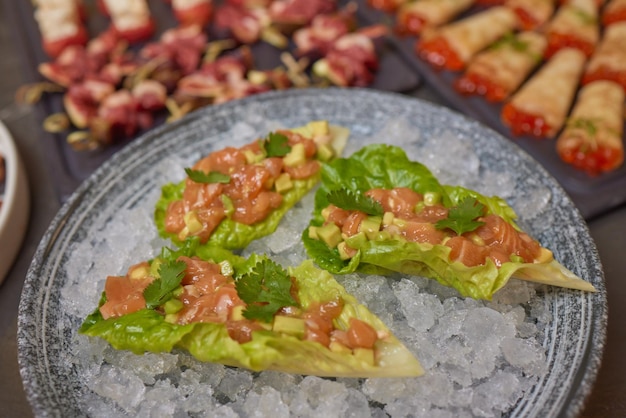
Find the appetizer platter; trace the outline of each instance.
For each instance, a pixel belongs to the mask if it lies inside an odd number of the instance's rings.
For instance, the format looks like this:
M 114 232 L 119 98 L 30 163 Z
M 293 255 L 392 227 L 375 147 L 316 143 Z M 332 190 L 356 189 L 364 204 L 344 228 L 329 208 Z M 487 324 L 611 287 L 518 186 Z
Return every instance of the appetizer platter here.
M 19 362 L 26 392 L 36 414 L 59 412 L 65 415 L 134 416 L 158 409 L 165 414 L 251 416 L 258 414 L 338 415 L 349 409 L 365 416 L 404 416 L 418 407 L 427 414 L 546 417 L 579 414 L 596 376 L 605 339 L 606 301 L 601 265 L 582 217 L 558 183 L 529 156 L 501 136 L 452 111 L 403 96 L 369 90 L 327 88 L 271 92 L 202 109 L 146 133 L 97 169 L 66 202 L 41 242 L 28 273 L 20 305 L 18 330 Z M 440 244 L 421 243 L 410 252 L 437 257 L 429 251 L 456 242 L 453 234 L 487 226 L 489 212 L 529 234 L 536 242 L 516 234 L 534 250 L 506 260 L 491 254 L 504 269 L 543 269 L 543 246 L 563 268 L 565 285 L 524 274 L 518 277 L 531 280 L 501 280 L 484 296 L 431 278 L 413 262 L 383 264 L 375 271 L 366 247 L 388 239 L 386 234 L 403 233 L 408 221 L 395 212 L 396 222 L 381 223 L 358 247 L 356 237 L 346 235 L 346 245 L 332 244 L 342 263 L 354 264 L 341 254 L 349 247 L 362 252 L 363 269 L 332 275 L 310 249 L 304 235 L 328 246 L 331 239 L 315 222 L 323 217 L 325 186 L 336 191 L 331 201 L 346 210 L 353 205 L 368 211 L 377 204 L 331 185 L 341 177 L 341 187 L 351 189 L 366 182 L 348 174 L 353 161 L 367 160 L 369 184 L 376 186 L 377 161 L 389 153 L 398 164 L 406 157 L 410 176 L 384 175 L 383 180 L 403 188 L 415 172 L 425 194 L 419 210 L 436 213 L 442 201 L 450 212 L 439 233 L 449 236 Z M 317 138 L 317 143 L 334 143 L 333 126 L 349 131 L 349 138 L 331 154 L 318 150 L 322 186 L 297 197 L 286 212 L 272 208 L 280 219 L 251 240 L 231 245 L 237 252 L 209 244 L 211 239 L 220 240 L 222 226 L 245 238 L 251 233 L 229 223 L 240 204 L 228 188 L 250 169 L 267 169 L 281 157 L 288 168 L 309 166 L 298 138 Z M 208 234 L 202 207 L 169 192 L 184 182 L 183 196 L 206 194 L 217 186 L 225 192 L 211 204 L 231 212 Z M 328 350 L 306 339 L 313 334 L 301 317 L 319 317 L 322 311 L 334 317 Z M 158 226 L 159 206 L 194 208 L 183 216 L 184 229 L 166 231 L 167 221 Z M 216 311 L 191 309 L 207 290 L 203 277 L 219 284 L 219 296 Z M 226 178 L 221 162 L 225 152 L 243 157 Z M 285 197 L 291 189 L 277 178 L 259 193 L 278 193 Z M 255 287 L 260 268 L 274 281 Z M 223 308 L 230 305 L 226 328 L 216 320 Z M 276 287 L 282 288 L 282 303 L 269 296 Z M 371 335 L 369 344 L 356 335 Z M 247 343 L 258 348 L 245 354 Z M 258 327 L 251 335 L 244 329 Z
M 426 81 L 438 91 L 452 107 L 490 126 L 536 158 L 563 186 L 576 203 L 585 218 L 589 219 L 626 201 L 623 191 L 626 181 L 626 168 L 624 164 L 624 48 L 623 2 L 597 2 L 585 0 L 564 2 L 540 1 L 382 1 L 364 1 L 359 10 L 366 22 L 387 22 L 391 33 L 390 40 Z
M 365 85 L 382 90 L 399 92 L 412 90 L 420 83 L 419 76 L 380 38 L 386 29 L 379 25 L 368 28 L 356 22 L 355 7 L 344 2 L 318 0 L 307 10 L 304 2 L 277 2 L 290 6 L 280 10 L 269 9 L 269 2 L 206 1 L 184 2 L 162 0 L 152 1 L 42 1 L 31 2 L 5 2 L 5 12 L 9 14 L 18 52 L 24 63 L 24 87 L 16 94 L 22 102 L 35 103 L 42 122 L 42 143 L 46 148 L 53 177 L 57 179 L 59 196 L 62 201 L 99 165 L 147 129 L 177 118 L 196 108 L 270 90 L 317 85 Z M 394 77 L 378 76 L 393 71 Z

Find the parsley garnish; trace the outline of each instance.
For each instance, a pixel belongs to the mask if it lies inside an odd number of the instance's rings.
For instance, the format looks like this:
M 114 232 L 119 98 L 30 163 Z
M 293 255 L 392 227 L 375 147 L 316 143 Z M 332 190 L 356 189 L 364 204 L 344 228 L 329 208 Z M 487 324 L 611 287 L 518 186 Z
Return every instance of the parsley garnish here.
M 472 231 L 485 223 L 475 219 L 483 215 L 485 206 L 472 197 L 467 197 L 455 207 L 449 209 L 448 218 L 439 221 L 434 225 L 438 229 L 451 229 L 461 236 L 463 233 Z
M 287 271 L 273 261 L 265 258 L 264 260 L 256 264 L 252 270 L 239 277 L 236 282 L 236 289 L 239 296 L 247 305 L 242 315 L 248 319 L 256 319 L 267 323 L 271 322 L 277 311 L 286 306 L 298 306 L 298 304 L 291 294 L 291 288 L 292 284 L 291 279 Z
M 194 170 L 189 168 L 185 168 L 185 171 L 191 180 L 197 183 L 203 183 L 207 184 L 212 183 L 230 183 L 230 176 L 216 171 L 212 171 L 208 173 L 198 170 Z
M 287 145 L 288 139 L 285 135 L 278 133 L 270 133 L 266 139 L 262 143 L 263 147 L 268 158 L 271 157 L 282 157 L 288 154 L 291 150 L 291 146 Z
M 150 283 L 144 290 L 143 295 L 146 301 L 146 305 L 148 309 L 153 309 L 164 304 L 167 300 L 171 299 L 173 291 L 179 286 L 184 275 L 184 272 L 187 266 L 183 261 L 171 261 L 169 263 L 163 264 L 159 267 L 159 278 Z
M 332 191 L 328 193 L 327 198 L 328 202 L 344 210 L 357 210 L 370 215 L 380 216 L 384 214 L 384 210 L 381 204 L 368 196 L 344 188 L 340 188 Z

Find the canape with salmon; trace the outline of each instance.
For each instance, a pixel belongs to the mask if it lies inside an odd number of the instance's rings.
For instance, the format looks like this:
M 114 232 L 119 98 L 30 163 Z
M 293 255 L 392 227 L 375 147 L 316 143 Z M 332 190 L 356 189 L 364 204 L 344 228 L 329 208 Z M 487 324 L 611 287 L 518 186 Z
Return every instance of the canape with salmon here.
M 348 138 L 349 131 L 342 127 L 329 125 L 327 121 L 312 121 L 303 127 L 273 132 L 240 148 L 229 147 L 216 151 L 196 162 L 194 166 L 186 169 L 187 178 L 181 182 L 165 185 L 155 211 L 156 224 L 162 236 L 170 238 L 177 246 L 191 237 L 198 237 L 202 244 L 218 245 L 231 250 L 244 248 L 253 240 L 273 233 L 285 213 L 319 182 L 321 164 L 339 156 Z
M 108 276 L 99 307 L 85 320 L 80 329 L 81 334 L 103 338 L 115 348 L 129 350 L 137 354 L 148 352 L 167 352 L 177 349 L 186 350 L 200 361 L 213 362 L 257 371 L 272 370 L 309 375 L 341 377 L 397 377 L 420 376 L 423 371 L 418 361 L 379 319 L 345 290 L 328 272 L 318 269 L 309 260 L 297 267 L 286 269 L 264 256 L 238 257 L 227 251 L 213 247 L 197 247 L 197 238 L 176 251 L 165 248 L 159 258 L 130 267 L 126 276 Z
M 349 157 L 336 160 L 324 167 L 323 182 L 316 194 L 314 217 L 302 237 L 308 255 L 320 266 L 338 275 L 358 271 L 384 274 L 392 271 L 432 278 L 459 291 L 461 295 L 481 299 L 489 299 L 513 277 L 540 283 L 594 292 L 594 287 L 574 274 L 554 259 L 552 252 L 520 229 L 515 222 L 516 213 L 502 198 L 484 196 L 474 191 L 458 186 L 441 185 L 428 169 L 420 163 L 409 160 L 401 147 L 374 144 L 366 147 Z

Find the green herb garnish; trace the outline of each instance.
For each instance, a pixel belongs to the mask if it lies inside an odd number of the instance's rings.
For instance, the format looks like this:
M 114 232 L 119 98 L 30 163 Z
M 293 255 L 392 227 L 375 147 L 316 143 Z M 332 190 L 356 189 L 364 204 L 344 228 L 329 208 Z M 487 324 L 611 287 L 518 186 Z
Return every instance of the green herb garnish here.
M 270 133 L 267 138 L 263 142 L 263 147 L 268 158 L 271 157 L 282 157 L 288 154 L 291 150 L 291 146 L 287 145 L 288 139 L 285 135 L 278 133 Z
M 455 207 L 449 209 L 448 218 L 439 221 L 434 225 L 438 229 L 450 229 L 454 231 L 459 235 L 462 235 L 463 233 L 472 231 L 484 224 L 484 222 L 475 220 L 484 214 L 485 206 L 472 197 L 468 197 L 463 200 Z
M 344 210 L 357 210 L 365 213 L 369 215 L 380 216 L 385 213 L 381 204 L 368 196 L 343 188 L 339 189 L 333 190 L 328 193 L 327 198 L 328 202 Z
M 163 304 L 171 298 L 173 293 L 179 286 L 184 276 L 184 272 L 187 266 L 183 261 L 170 261 L 159 266 L 159 278 L 150 283 L 143 292 L 143 295 L 146 301 L 146 305 L 148 309 L 153 309 Z
M 591 137 L 595 136 L 598 130 L 596 124 L 593 120 L 582 118 L 576 118 L 574 119 L 570 119 L 567 123 L 567 127 L 574 129 L 580 129 L 586 132 Z
M 252 270 L 239 277 L 236 282 L 236 289 L 239 296 L 247 305 L 246 309 L 243 312 L 243 316 L 248 319 L 256 319 L 267 323 L 271 322 L 277 311 L 286 306 L 298 306 L 298 303 L 291 294 L 291 289 L 292 283 L 291 278 L 286 270 L 276 263 L 269 259 L 266 259 L 256 264 Z
M 202 183 L 206 184 L 215 183 L 230 183 L 230 176 L 216 171 L 212 171 L 208 173 L 204 172 L 200 170 L 194 170 L 189 168 L 185 168 L 185 171 L 191 180 L 197 183 Z

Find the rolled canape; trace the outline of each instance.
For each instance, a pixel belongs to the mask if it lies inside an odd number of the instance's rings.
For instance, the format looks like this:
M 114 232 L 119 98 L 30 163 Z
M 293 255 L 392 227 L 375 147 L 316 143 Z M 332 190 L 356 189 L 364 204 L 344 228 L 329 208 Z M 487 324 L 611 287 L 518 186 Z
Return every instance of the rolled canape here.
M 455 71 L 462 70 L 474 55 L 492 44 L 506 34 L 514 30 L 517 23 L 517 18 L 514 12 L 503 6 L 496 6 L 436 29 L 428 33 L 424 33 L 421 40 L 416 44 L 416 53 L 436 68 L 443 68 Z
M 34 17 L 39 27 L 43 49 L 50 57 L 54 58 L 58 57 L 67 46 L 74 45 L 85 45 L 89 37 L 86 29 L 82 22 L 79 5 L 76 0 L 38 0 L 34 3 L 35 7 Z
M 596 80 L 611 80 L 621 85 L 626 92 L 626 21 L 612 24 L 605 29 L 603 37 L 596 51 L 590 60 L 583 77 L 583 84 L 589 83 Z
M 576 48 L 582 51 L 587 57 L 591 56 L 599 39 L 600 34 L 599 19 L 599 7 L 596 0 L 571 0 L 560 6 L 554 17 L 548 24 L 545 32 L 548 40 L 548 46 L 545 52 L 545 58 L 551 57 L 554 53 L 563 48 Z
M 517 14 L 519 23 L 519 28 L 523 30 L 533 30 L 541 27 L 553 16 L 555 9 L 555 0 L 506 0 L 504 4 L 505 6 L 510 8 Z
M 204 26 L 208 24 L 211 18 L 213 10 L 212 0 L 172 0 L 172 10 L 178 22 L 182 25 L 191 25 L 196 24 L 202 26 Z
M 367 4 L 374 9 L 383 11 L 388 12 L 393 12 L 404 5 L 412 1 L 413 0 L 367 0 Z
M 603 9 L 602 14 L 602 24 L 605 26 L 618 22 L 626 21 L 626 0 L 610 0 Z
M 528 31 L 515 35 L 506 36 L 488 49 L 478 54 L 469 64 L 463 76 L 458 79 L 454 85 L 455 89 L 463 94 L 469 95 L 473 94 L 482 95 L 489 101 L 496 102 L 504 100 L 520 86 L 536 66 L 541 62 L 546 43 L 545 37 L 539 33 Z
M 104 13 L 110 17 L 112 27 L 119 36 L 131 43 L 139 42 L 148 39 L 153 35 L 155 28 L 154 22 L 147 4 L 146 0 L 101 0 L 101 7 Z
M 397 19 L 396 30 L 400 35 L 419 35 L 426 27 L 438 27 L 451 21 L 458 15 L 472 6 L 476 0 L 419 0 L 419 1 L 407 3 L 400 7 L 396 15 Z
M 586 85 L 581 89 L 571 114 L 564 130 L 557 140 L 556 149 L 562 160 L 591 174 L 596 174 L 613 170 L 622 165 L 624 160 L 623 127 L 623 120 L 625 93 L 621 86 L 611 81 L 599 80 Z
M 584 54 L 576 48 L 566 48 L 560 50 L 533 75 L 511 98 L 503 107 L 501 115 L 502 120 L 511 130 L 516 135 L 526 134 L 537 137 L 552 137 L 556 135 L 563 125 L 576 92 L 586 59 Z

